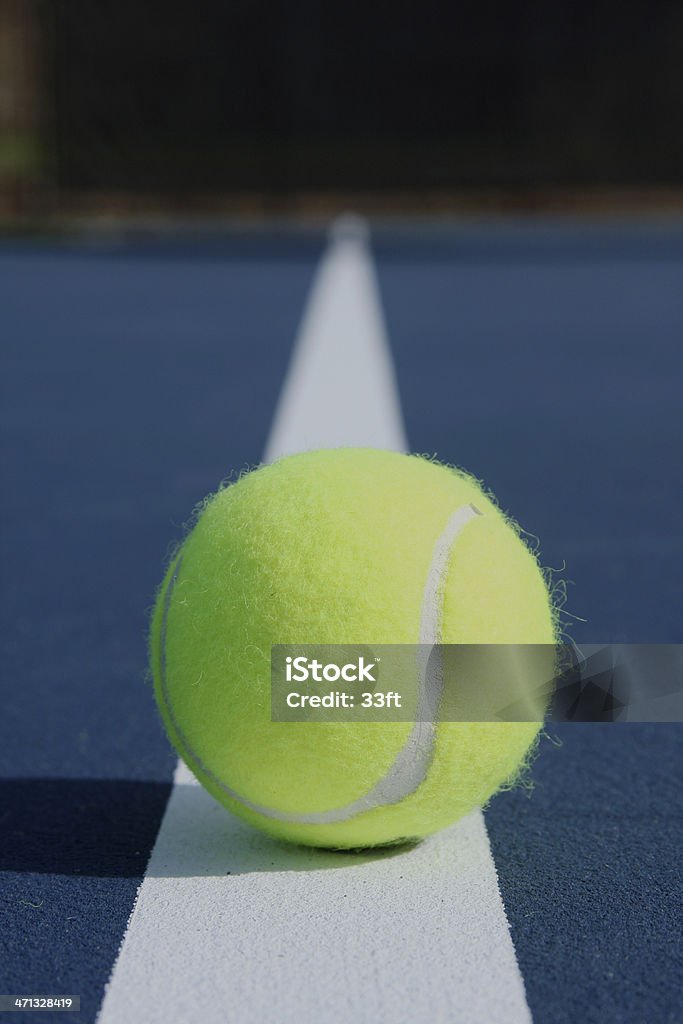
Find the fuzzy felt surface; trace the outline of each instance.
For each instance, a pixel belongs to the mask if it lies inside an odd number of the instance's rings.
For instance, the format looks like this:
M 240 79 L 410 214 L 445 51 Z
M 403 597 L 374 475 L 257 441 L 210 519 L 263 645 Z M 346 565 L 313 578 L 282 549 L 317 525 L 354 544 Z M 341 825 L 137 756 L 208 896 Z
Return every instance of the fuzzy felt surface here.
M 347 805 L 369 791 L 388 772 L 410 733 L 410 723 L 277 723 L 270 717 L 270 647 L 277 643 L 417 643 L 424 590 L 435 542 L 455 509 L 472 502 L 481 512 L 454 543 L 442 589 L 442 640 L 446 643 L 552 643 L 555 638 L 554 614 L 543 572 L 516 530 L 472 477 L 424 458 L 368 449 L 339 449 L 295 455 L 249 473 L 207 500 L 160 588 L 151 630 L 151 658 L 157 698 L 171 740 L 200 780 L 228 808 L 275 835 L 298 842 L 330 847 L 356 847 L 396 842 L 429 834 L 456 820 L 516 778 L 537 738 L 539 723 L 439 723 L 433 760 L 424 781 L 406 798 L 334 824 L 316 825 L 277 821 L 244 807 L 215 782 L 220 780 L 246 800 L 287 813 L 311 813 Z M 162 635 L 166 590 L 178 568 Z

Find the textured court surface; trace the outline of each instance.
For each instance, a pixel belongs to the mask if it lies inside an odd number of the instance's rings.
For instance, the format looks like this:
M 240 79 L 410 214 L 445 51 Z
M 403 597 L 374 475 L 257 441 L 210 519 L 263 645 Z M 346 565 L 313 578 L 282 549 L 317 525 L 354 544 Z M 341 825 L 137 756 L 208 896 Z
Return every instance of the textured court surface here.
M 162 733 L 144 676 L 146 618 L 166 552 L 199 499 L 224 477 L 261 459 L 325 240 L 321 232 L 82 245 L 6 244 L 0 247 L 2 664 L 0 735 L 0 992 L 70 992 L 82 996 L 81 1021 L 95 1021 L 172 788 L 175 761 Z M 373 255 L 408 444 L 476 472 L 527 530 L 541 538 L 543 562 L 566 572 L 576 641 L 682 642 L 681 489 L 683 346 L 683 227 L 653 225 L 565 226 L 541 222 L 426 229 L 379 228 L 373 235 Z M 682 953 L 683 726 L 583 726 L 556 727 L 535 767 L 536 792 L 497 797 L 484 816 L 529 1012 L 537 1022 L 683 1022 Z M 236 944 L 249 914 L 243 891 L 231 910 L 229 885 L 223 897 Z M 452 888 L 453 905 L 440 907 L 456 942 L 460 892 Z M 395 898 L 407 914 L 414 877 L 409 868 Z M 326 912 L 310 928 L 353 928 Z M 382 975 L 347 983 L 381 994 Z M 458 1006 L 440 1004 L 434 1019 L 460 1020 Z M 320 865 L 305 859 L 286 870 L 319 872 Z M 419 976 L 429 985 L 430 951 L 426 949 Z M 423 851 L 420 875 L 430 874 L 430 857 Z

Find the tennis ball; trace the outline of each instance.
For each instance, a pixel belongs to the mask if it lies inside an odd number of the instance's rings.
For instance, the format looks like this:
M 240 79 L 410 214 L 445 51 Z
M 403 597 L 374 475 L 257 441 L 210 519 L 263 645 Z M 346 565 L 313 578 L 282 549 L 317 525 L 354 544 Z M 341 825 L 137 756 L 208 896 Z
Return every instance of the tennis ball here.
M 553 644 L 556 620 L 542 572 L 517 530 L 473 477 L 425 458 L 369 449 L 337 449 L 301 453 L 250 472 L 205 501 L 193 528 L 171 562 L 157 598 L 151 629 L 151 660 L 157 701 L 172 743 L 199 780 L 228 809 L 275 836 L 311 846 L 354 849 L 421 838 L 453 822 L 514 782 L 537 740 L 540 722 L 438 722 L 432 726 L 402 721 L 272 722 L 270 696 L 271 644 L 435 644 Z

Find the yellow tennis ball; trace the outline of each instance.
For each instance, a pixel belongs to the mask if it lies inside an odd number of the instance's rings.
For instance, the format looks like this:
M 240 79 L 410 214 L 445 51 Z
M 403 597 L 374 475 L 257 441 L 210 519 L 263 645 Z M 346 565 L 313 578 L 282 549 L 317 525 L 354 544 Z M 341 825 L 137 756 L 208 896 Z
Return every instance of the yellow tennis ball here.
M 275 644 L 554 644 L 556 619 L 543 574 L 517 529 L 471 476 L 424 458 L 370 449 L 335 449 L 296 454 L 247 474 L 206 501 L 192 530 L 173 559 L 158 595 L 151 629 L 151 659 L 156 696 L 171 742 L 200 781 L 227 808 L 276 837 L 318 847 L 354 848 L 403 842 L 430 834 L 486 802 L 498 789 L 513 783 L 536 741 L 540 722 L 443 722 L 418 730 L 408 721 L 276 722 L 271 719 L 271 646 Z

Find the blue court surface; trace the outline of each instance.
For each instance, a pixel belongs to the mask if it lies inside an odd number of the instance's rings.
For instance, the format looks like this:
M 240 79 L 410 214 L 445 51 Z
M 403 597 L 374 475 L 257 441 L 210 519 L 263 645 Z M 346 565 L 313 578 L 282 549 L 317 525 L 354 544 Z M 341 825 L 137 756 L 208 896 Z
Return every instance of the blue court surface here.
M 81 1013 L 0 1013 L 0 1021 L 124 1020 L 100 1009 L 171 793 L 176 758 L 161 728 L 146 671 L 147 618 L 167 555 L 197 503 L 223 480 L 261 461 L 303 316 L 328 241 L 323 229 L 279 230 L 55 242 L 4 242 L 0 248 L 1 462 L 0 994 L 79 994 Z M 370 243 L 408 445 L 474 472 L 540 544 L 541 558 L 567 586 L 567 628 L 576 642 L 683 643 L 683 547 L 681 525 L 683 430 L 683 224 L 558 221 L 433 225 L 376 225 Z M 683 725 L 557 725 L 543 743 L 533 771 L 535 789 L 495 797 L 483 816 L 527 1009 L 508 1018 L 558 1024 L 683 1023 Z M 453 962 L 454 996 L 434 1009 L 432 1020 L 470 1020 L 455 994 L 468 966 Z M 224 879 L 221 901 L 237 945 L 245 909 Z M 297 1014 L 275 1012 L 270 1020 L 307 1021 L 312 1015 L 303 989 Z M 257 1016 L 246 996 L 223 1019 L 249 1022 Z M 334 919 L 311 908 L 311 928 L 334 929 Z M 442 927 L 460 929 L 458 913 L 444 904 Z M 347 1007 L 317 1020 L 367 1019 Z M 485 977 L 497 958 L 494 950 L 474 970 Z M 195 1020 L 219 1020 L 197 1000 Z M 429 1014 L 406 1007 L 404 1020 L 422 1022 Z M 364 991 L 350 959 L 348 986 Z M 422 975 L 428 991 L 431 953 L 426 949 Z

